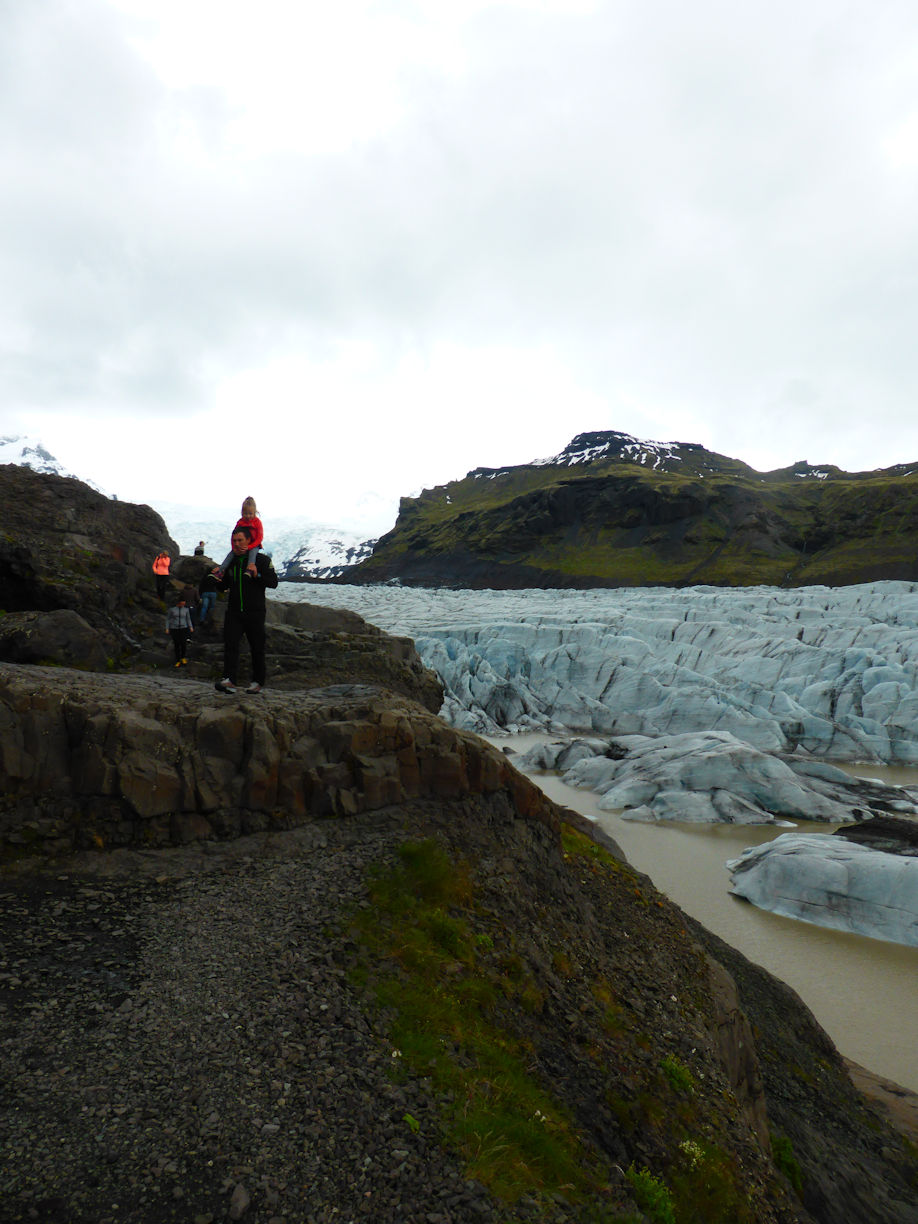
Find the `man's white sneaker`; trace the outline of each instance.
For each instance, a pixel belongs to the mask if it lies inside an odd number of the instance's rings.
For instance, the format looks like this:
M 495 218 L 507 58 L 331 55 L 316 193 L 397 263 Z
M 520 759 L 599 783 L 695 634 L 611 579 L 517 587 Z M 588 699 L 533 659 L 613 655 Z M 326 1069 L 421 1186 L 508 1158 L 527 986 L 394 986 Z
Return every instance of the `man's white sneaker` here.
M 261 693 L 263 689 L 262 685 L 254 681 L 244 690 L 248 694 L 254 694 Z
M 229 694 L 233 694 L 237 692 L 237 688 L 227 677 L 215 683 L 215 690 Z

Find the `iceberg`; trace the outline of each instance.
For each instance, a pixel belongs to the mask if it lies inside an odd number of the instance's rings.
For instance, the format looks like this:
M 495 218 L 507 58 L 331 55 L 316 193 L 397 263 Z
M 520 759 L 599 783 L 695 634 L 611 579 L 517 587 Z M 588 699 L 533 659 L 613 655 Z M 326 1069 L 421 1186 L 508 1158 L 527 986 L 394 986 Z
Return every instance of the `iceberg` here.
M 918 858 L 889 853 L 826 834 L 786 833 L 765 844 L 748 849 L 727 864 L 732 876 L 731 893 L 771 912 L 824 926 L 918 947 Z

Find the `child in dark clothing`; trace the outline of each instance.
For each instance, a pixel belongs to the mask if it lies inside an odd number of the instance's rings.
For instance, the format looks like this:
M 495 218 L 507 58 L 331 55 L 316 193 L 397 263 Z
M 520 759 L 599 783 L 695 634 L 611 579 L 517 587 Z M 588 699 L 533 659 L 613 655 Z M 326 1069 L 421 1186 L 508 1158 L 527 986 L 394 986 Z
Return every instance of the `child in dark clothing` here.
M 172 638 L 175 654 L 175 668 L 187 665 L 187 643 L 189 635 L 194 632 L 190 612 L 184 598 L 180 597 L 176 605 L 168 609 L 166 619 L 166 634 Z

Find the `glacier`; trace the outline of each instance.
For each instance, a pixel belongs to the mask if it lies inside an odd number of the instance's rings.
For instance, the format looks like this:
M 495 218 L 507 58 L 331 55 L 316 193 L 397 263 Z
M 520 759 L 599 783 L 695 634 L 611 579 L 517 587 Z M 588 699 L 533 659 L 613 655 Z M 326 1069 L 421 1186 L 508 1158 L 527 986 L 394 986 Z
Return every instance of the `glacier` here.
M 379 586 L 282 587 L 278 597 L 349 607 L 388 631 L 412 636 L 425 663 L 438 673 L 446 691 L 442 716 L 458 727 L 486 734 L 539 730 L 560 733 L 663 736 L 721 730 L 763 752 L 804 753 L 826 759 L 918 765 L 918 583 L 881 582 L 843 588 L 639 588 L 573 591 L 458 591 Z
M 526 771 L 558 770 L 567 783 L 599 793 L 599 808 L 633 820 L 788 825 L 803 821 L 840 826 L 890 813 L 913 821 L 918 813 L 918 787 L 891 785 L 846 773 L 842 763 L 918 766 L 918 583 L 886 581 L 843 588 L 658 588 L 498 591 L 435 590 L 399 587 L 279 586 L 277 597 L 350 608 L 387 631 L 413 638 L 424 663 L 437 672 L 445 689 L 442 717 L 458 727 L 490 735 L 540 730 L 550 737 L 518 760 Z M 828 833 L 808 833 L 805 848 L 786 853 L 779 835 L 773 860 L 763 848 L 733 870 L 733 891 L 765 909 L 885 939 L 911 943 L 918 921 L 918 869 L 890 865 L 884 852 L 851 845 Z M 892 870 L 897 882 L 895 905 L 886 902 Z M 813 875 L 832 885 L 816 896 Z

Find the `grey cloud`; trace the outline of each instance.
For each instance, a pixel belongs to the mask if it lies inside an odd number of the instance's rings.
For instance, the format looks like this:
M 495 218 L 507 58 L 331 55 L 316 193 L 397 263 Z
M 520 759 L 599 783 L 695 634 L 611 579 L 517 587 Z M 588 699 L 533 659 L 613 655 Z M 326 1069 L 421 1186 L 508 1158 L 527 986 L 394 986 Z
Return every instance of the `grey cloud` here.
M 14 166 L 13 187 L 0 202 L 3 368 L 14 395 L 25 403 L 72 397 L 180 413 L 202 396 L 207 371 L 257 360 L 290 337 L 318 352 L 334 335 L 383 337 L 392 350 L 436 341 L 557 345 L 582 383 L 606 393 L 622 383 L 652 397 L 706 404 L 712 424 L 776 399 L 791 379 L 809 382 L 820 402 L 831 403 L 838 384 L 899 414 L 916 382 L 915 219 L 886 181 L 878 147 L 907 100 L 889 86 L 886 70 L 912 25 L 906 5 L 855 6 L 727 5 L 712 1 L 697 6 L 612 4 L 577 18 L 488 9 L 465 31 L 467 70 L 452 76 L 414 70 L 403 79 L 406 119 L 383 137 L 333 156 L 264 155 L 244 167 L 226 154 L 227 102 L 211 89 L 168 95 L 127 43 L 123 24 L 103 4 L 16 6 L 4 40 L 0 147 Z M 203 161 L 192 165 L 181 153 L 182 140 L 199 141 Z

